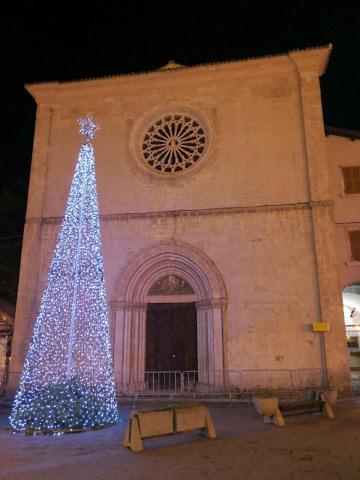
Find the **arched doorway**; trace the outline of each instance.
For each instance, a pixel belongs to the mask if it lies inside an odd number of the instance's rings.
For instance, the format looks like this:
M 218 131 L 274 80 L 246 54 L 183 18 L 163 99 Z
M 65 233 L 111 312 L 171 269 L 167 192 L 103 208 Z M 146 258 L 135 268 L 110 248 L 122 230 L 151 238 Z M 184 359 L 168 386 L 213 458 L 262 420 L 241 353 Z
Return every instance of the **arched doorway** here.
M 155 282 L 150 288 L 147 295 L 146 329 L 145 366 L 148 378 L 161 389 L 174 388 L 180 388 L 184 381 L 193 385 L 198 379 L 197 319 L 196 300 L 195 292 L 189 283 L 178 275 L 168 274 Z
M 352 382 L 354 388 L 358 390 L 360 387 L 360 282 L 353 283 L 345 287 L 342 292 L 344 314 L 344 318 L 348 351 Z
M 172 316 L 171 324 L 164 322 L 162 329 L 165 337 L 168 332 L 173 339 L 172 348 L 177 351 L 166 353 L 166 344 L 163 351 L 152 352 L 154 362 L 160 362 L 156 368 L 164 361 L 158 356 L 182 353 L 180 361 L 183 368 L 187 364 L 184 355 L 193 355 L 191 348 L 191 307 L 196 309 L 196 363 L 199 382 L 207 384 L 223 384 L 224 360 L 223 329 L 226 306 L 226 297 L 224 285 L 220 274 L 214 263 L 202 252 L 186 244 L 175 242 L 165 242 L 140 252 L 129 261 L 126 267 L 119 275 L 111 305 L 113 327 L 114 363 L 115 380 L 120 391 L 141 388 L 146 370 L 149 365 L 147 356 L 150 345 L 147 339 L 147 321 L 155 311 L 164 311 L 157 318 Z M 164 285 L 173 283 L 174 291 L 164 290 Z M 182 325 L 185 311 L 189 319 L 187 325 Z M 177 317 L 182 317 L 177 325 Z M 152 335 L 161 335 L 161 331 Z

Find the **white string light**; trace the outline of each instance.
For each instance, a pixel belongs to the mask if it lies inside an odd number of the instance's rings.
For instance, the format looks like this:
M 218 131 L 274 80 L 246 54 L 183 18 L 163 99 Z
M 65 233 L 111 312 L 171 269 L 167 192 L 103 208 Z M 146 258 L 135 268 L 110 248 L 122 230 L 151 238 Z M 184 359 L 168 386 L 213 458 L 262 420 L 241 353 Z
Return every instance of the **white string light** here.
M 80 429 L 96 428 L 117 422 L 117 414 L 106 299 L 95 174 L 94 153 L 91 140 L 99 129 L 90 116 L 79 120 L 80 131 L 86 138 L 81 147 L 68 199 L 65 215 L 62 223 L 48 277 L 47 285 L 42 298 L 19 388 L 15 398 L 10 420 L 13 431 L 40 431 L 50 433 Z

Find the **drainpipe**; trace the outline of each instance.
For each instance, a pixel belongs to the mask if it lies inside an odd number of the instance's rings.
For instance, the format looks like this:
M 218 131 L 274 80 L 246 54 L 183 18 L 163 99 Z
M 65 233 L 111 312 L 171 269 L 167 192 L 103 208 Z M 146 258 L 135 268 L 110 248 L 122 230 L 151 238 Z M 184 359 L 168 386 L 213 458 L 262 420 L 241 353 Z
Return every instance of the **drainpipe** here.
M 317 287 L 318 310 L 320 314 L 321 321 L 323 321 L 323 311 L 321 301 L 319 272 L 318 263 L 318 259 L 316 249 L 316 242 L 313 209 L 313 205 L 311 187 L 310 179 L 309 164 L 305 123 L 304 110 L 302 89 L 300 72 L 298 66 L 288 53 L 287 56 L 293 66 L 295 71 L 298 85 L 299 97 L 299 101 L 301 112 L 302 135 L 303 139 L 304 151 L 306 162 L 307 182 L 307 186 L 310 209 L 311 220 L 312 243 L 313 247 L 314 261 L 316 269 Z M 323 384 L 326 388 L 329 384 L 326 354 L 324 332 L 319 332 L 319 341 L 321 361 L 322 378 Z

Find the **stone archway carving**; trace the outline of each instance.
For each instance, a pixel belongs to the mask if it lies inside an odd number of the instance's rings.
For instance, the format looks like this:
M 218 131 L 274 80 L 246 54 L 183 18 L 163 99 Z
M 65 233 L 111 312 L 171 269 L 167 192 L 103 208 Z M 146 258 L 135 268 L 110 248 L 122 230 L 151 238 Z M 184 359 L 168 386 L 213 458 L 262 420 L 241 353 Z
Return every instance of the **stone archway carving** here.
M 124 269 L 119 274 L 110 304 L 113 324 L 113 343 L 115 380 L 118 388 L 123 389 L 131 383 L 139 384 L 143 381 L 145 368 L 146 316 L 147 302 L 151 301 L 148 292 L 153 284 L 166 275 L 175 275 L 184 279 L 193 289 L 197 315 L 198 361 L 199 383 L 223 384 L 224 366 L 223 328 L 226 306 L 226 290 L 220 273 L 212 260 L 199 250 L 187 244 L 173 241 L 171 242 L 162 242 L 149 248 L 144 249 L 130 259 Z

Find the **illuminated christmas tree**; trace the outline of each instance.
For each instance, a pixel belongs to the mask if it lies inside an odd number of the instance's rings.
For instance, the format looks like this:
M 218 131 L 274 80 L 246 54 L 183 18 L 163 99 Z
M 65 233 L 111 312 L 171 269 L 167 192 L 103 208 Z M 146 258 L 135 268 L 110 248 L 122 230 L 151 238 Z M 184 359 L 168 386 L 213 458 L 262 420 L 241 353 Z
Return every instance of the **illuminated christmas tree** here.
M 89 117 L 79 120 L 80 131 L 86 138 L 81 147 L 68 199 L 67 207 L 58 238 L 39 312 L 35 325 L 19 388 L 15 398 L 10 420 L 13 431 L 24 431 L 53 433 L 72 430 L 97 428 L 117 422 L 117 412 L 112 365 L 100 232 L 93 147 L 91 141 L 99 128 Z

